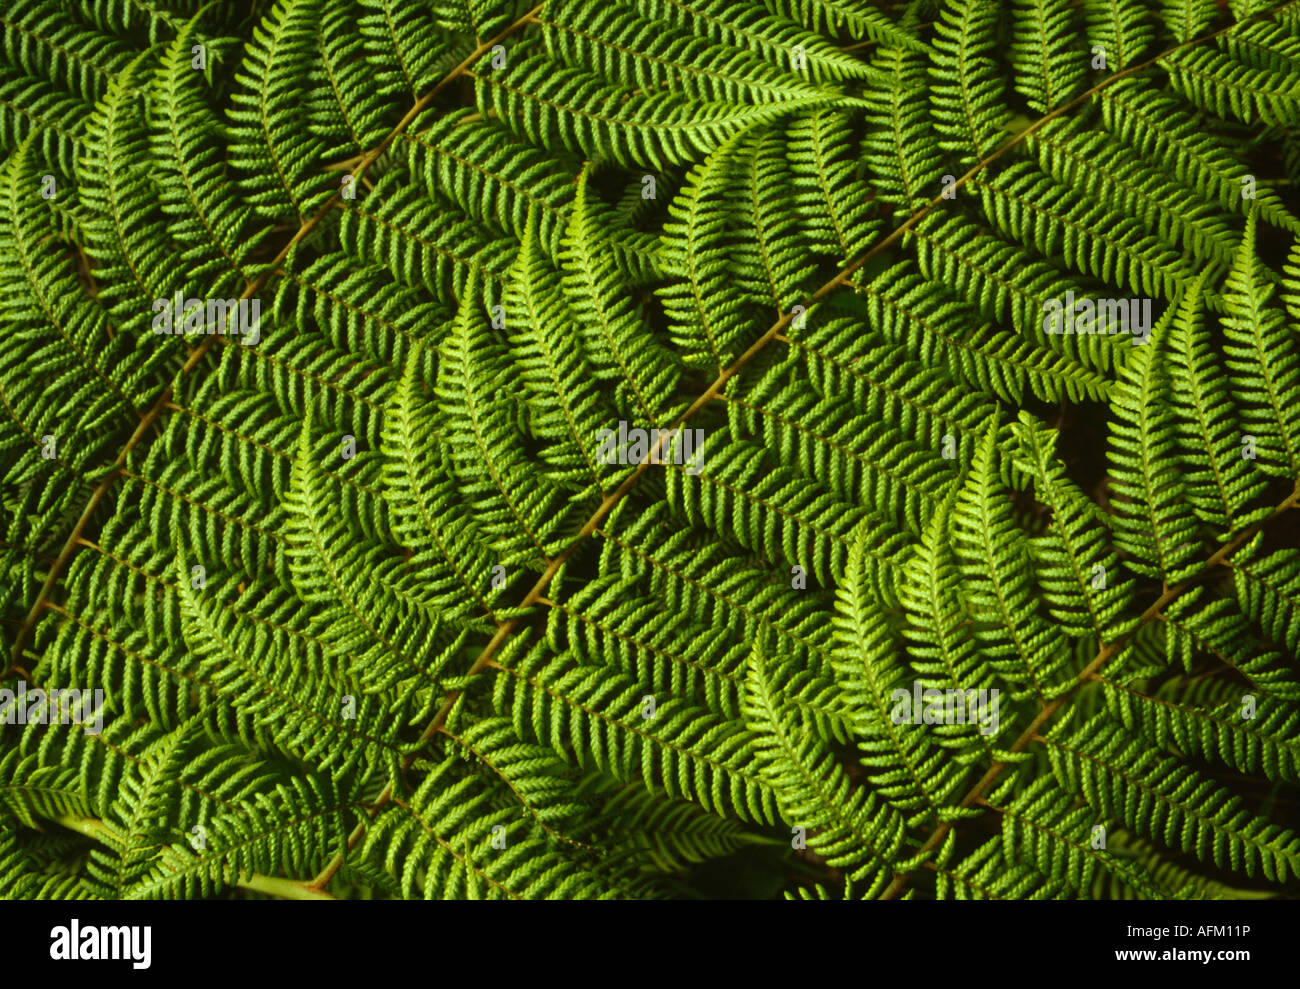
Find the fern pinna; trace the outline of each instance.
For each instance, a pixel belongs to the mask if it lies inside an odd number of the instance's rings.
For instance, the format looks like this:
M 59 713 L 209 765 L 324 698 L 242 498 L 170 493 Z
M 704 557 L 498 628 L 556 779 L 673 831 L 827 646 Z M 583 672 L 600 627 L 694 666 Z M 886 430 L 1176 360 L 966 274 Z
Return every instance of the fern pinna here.
M 700 892 L 701 874 L 766 876 L 725 896 L 984 898 L 1257 897 L 1297 891 L 1300 655 L 1300 223 L 1288 194 L 1300 177 L 1300 3 L 1193 0 L 761 0 L 269 0 L 245 5 L 173 0 L 15 0 L 1 13 L 0 460 L 5 508 L 0 546 L 0 895 L 7 897 L 661 897 Z M 54 691 L 102 701 L 87 717 L 59 708 Z

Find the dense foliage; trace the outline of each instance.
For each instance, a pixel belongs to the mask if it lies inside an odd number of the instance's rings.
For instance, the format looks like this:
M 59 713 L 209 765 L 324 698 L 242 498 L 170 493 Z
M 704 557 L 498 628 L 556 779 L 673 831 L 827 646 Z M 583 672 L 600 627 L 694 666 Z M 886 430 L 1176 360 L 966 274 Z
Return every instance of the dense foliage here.
M 542 0 L 286 0 L 201 5 L 191 0 L 11 0 L 0 13 L 0 646 L 0 688 L 19 694 L 0 728 L 0 896 L 29 897 L 1189 897 L 1295 895 L 1300 744 L 1300 353 L 1300 3 L 1197 0 Z M 54 688 L 103 692 L 100 731 L 31 700 Z M 979 720 L 929 705 L 938 695 L 982 698 Z

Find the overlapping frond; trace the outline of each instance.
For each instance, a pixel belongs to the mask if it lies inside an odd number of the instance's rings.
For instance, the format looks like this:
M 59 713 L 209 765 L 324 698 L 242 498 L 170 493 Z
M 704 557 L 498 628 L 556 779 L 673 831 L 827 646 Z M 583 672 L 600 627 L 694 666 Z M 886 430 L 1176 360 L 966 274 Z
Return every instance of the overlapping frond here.
M 724 891 L 807 898 L 1242 898 L 1295 893 L 1300 871 L 1294 812 L 1280 793 L 1298 783 L 1300 560 L 1292 514 L 1300 504 L 1300 23 L 1293 6 L 1201 0 L 954 0 L 893 5 L 866 0 L 281 0 L 248 6 L 177 0 L 19 0 L 0 17 L 0 897 L 656 898 Z

